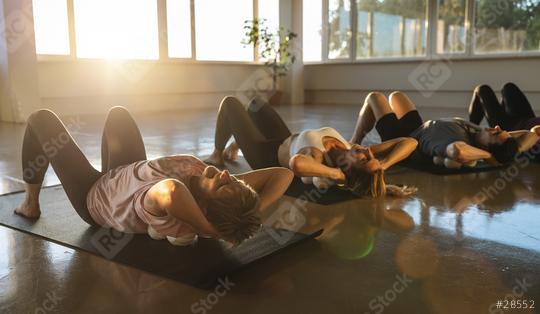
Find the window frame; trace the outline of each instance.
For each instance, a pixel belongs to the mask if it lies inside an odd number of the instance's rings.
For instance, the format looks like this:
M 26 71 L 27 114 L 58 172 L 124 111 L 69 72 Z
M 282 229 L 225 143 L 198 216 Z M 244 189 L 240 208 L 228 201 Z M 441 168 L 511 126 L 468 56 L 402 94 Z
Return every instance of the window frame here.
M 159 62 L 177 64 L 177 63 L 198 64 L 216 64 L 239 65 L 260 65 L 264 63 L 259 59 L 258 47 L 253 47 L 253 61 L 205 61 L 197 60 L 196 47 L 196 31 L 195 0 L 190 0 L 191 32 L 191 48 L 192 54 L 191 58 L 180 58 L 170 57 L 168 53 L 168 39 L 166 35 L 168 27 L 167 22 L 167 0 L 153 0 L 157 2 L 158 26 L 158 35 L 159 60 L 127 59 L 131 62 L 144 62 L 155 63 Z M 70 55 L 54 55 L 36 54 L 38 62 L 51 62 L 68 61 L 77 62 L 86 61 L 90 62 L 109 61 L 101 58 L 77 58 L 77 51 L 75 27 L 74 0 L 67 0 L 70 51 Z M 258 18 L 258 4 L 259 0 L 253 0 L 253 19 Z M 281 23 L 281 15 L 280 17 L 280 25 Z
M 489 53 L 479 53 L 475 52 L 475 34 L 474 29 L 476 13 L 476 9 L 475 0 L 466 0 L 466 13 L 465 20 L 466 42 L 466 50 L 463 52 L 447 53 L 439 53 L 436 48 L 437 38 L 437 23 L 439 4 L 438 0 L 427 0 L 427 19 L 426 55 L 422 56 L 371 57 L 367 58 L 357 58 L 356 53 L 356 36 L 358 28 L 356 11 L 358 4 L 356 0 L 347 0 L 351 2 L 351 29 L 352 33 L 350 53 L 349 58 L 337 59 L 328 59 L 329 15 L 329 0 L 323 0 L 322 15 L 322 52 L 321 61 L 307 61 L 303 64 L 310 65 L 333 64 L 359 64 L 382 63 L 399 63 L 416 62 L 436 60 L 481 60 L 504 59 L 529 58 L 540 58 L 540 51 L 507 52 Z

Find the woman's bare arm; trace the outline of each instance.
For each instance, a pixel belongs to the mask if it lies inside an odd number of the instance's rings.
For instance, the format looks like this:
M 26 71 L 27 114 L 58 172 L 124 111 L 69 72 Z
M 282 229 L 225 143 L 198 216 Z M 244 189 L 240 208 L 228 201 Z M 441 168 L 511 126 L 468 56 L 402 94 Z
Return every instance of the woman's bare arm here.
M 540 138 L 537 132 L 540 130 L 535 130 L 535 128 L 534 128 L 529 131 L 527 130 L 522 130 L 509 132 L 510 135 L 514 138 L 515 138 L 519 145 L 519 153 L 527 151 L 533 147 L 540 139 Z
M 265 169 L 257 170 L 237 175 L 235 177 L 246 182 L 250 186 L 257 191 L 260 197 L 261 205 L 260 209 L 263 211 L 280 198 L 281 198 L 294 178 L 293 172 L 285 168 L 269 168 Z
M 540 138 L 540 125 L 538 125 L 534 127 L 531 129 L 531 133 L 532 132 L 536 133 Z
M 289 162 L 289 166 L 296 176 L 303 177 L 317 177 L 328 178 L 338 182 L 343 182 L 346 180 L 345 175 L 339 168 L 334 168 L 327 166 L 323 163 L 323 156 L 322 152 L 318 151 L 313 151 L 309 153 L 300 153 L 295 155 L 291 158 Z
M 467 143 L 459 141 L 449 144 L 446 149 L 447 157 L 462 164 L 472 162 L 479 160 L 488 160 L 492 159 L 491 153 L 473 146 L 467 144 Z
M 379 160 L 384 171 L 395 164 L 409 157 L 411 153 L 415 150 L 418 144 L 416 140 L 412 138 L 405 138 L 398 138 L 384 142 L 380 144 L 374 145 L 370 147 L 373 153 Z
M 158 216 L 163 216 L 168 214 L 188 224 L 195 229 L 196 233 L 217 236 L 218 233 L 205 216 L 185 184 L 177 180 L 172 179 L 168 179 L 159 182 L 150 188 L 144 199 L 144 208 L 152 214 Z

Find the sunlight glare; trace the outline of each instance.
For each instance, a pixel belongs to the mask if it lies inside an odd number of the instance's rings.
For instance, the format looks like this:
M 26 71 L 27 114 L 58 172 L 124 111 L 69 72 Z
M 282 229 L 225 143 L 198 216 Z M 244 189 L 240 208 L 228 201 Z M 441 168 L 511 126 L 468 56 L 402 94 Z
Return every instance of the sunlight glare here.
M 69 30 L 68 21 L 67 0 L 33 0 L 33 8 L 36 50 L 36 54 L 53 55 L 70 55 Z
M 159 59 L 158 25 L 157 10 L 157 1 L 153 0 L 74 0 L 75 16 L 75 28 L 77 43 L 77 57 L 82 58 L 129 59 L 138 59 L 155 60 Z

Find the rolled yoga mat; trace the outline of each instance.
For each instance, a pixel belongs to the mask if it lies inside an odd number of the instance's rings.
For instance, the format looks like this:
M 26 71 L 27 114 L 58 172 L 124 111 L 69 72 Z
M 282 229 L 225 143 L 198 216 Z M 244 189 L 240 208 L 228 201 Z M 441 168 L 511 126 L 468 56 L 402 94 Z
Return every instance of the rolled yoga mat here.
M 29 220 L 14 214 L 12 210 L 21 203 L 24 197 L 24 193 L 13 193 L 0 197 L 0 225 L 38 236 L 59 244 L 78 249 L 145 271 L 190 285 L 202 288 L 212 287 L 216 282 L 256 261 L 306 240 L 311 240 L 322 233 L 322 230 L 308 235 L 273 228 L 265 227 L 252 238 L 234 248 L 225 242 L 209 239 L 200 239 L 194 246 L 182 247 L 173 246 L 166 240 L 159 241 L 153 240 L 147 235 L 124 234 L 110 229 L 91 227 L 80 218 L 70 204 L 61 185 L 43 189 L 41 195 L 42 214 L 39 220 Z

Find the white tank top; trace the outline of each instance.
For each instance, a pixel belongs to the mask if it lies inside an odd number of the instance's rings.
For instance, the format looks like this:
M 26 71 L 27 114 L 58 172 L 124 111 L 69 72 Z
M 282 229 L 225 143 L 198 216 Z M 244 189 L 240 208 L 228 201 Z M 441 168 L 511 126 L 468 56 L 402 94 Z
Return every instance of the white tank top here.
M 294 137 L 290 145 L 290 156 L 294 156 L 301 150 L 305 148 L 314 148 L 319 149 L 322 153 L 327 152 L 323 144 L 323 138 L 327 137 L 331 137 L 336 139 L 345 145 L 346 149 L 350 149 L 351 147 L 350 143 L 346 140 L 343 137 L 339 132 L 332 128 L 328 127 L 323 127 L 325 128 L 310 130 L 306 130 Z

